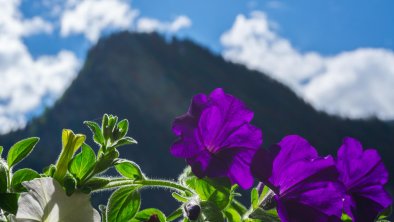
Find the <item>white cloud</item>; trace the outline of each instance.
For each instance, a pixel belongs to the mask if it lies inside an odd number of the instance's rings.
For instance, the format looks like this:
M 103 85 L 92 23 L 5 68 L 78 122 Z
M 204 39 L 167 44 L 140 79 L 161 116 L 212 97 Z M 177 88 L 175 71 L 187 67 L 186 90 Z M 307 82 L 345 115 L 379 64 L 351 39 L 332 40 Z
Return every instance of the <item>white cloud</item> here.
M 0 0 L 0 7 L 1 11 L 0 16 L 0 33 L 3 37 L 5 35 L 14 37 L 27 36 L 40 33 L 49 33 L 53 31 L 53 25 L 39 17 L 34 17 L 30 19 L 24 19 L 21 14 L 17 9 L 20 3 L 20 0 Z
M 375 115 L 382 119 L 394 119 L 394 52 L 386 49 L 362 48 L 328 57 L 315 52 L 300 53 L 288 40 L 278 35 L 263 12 L 253 12 L 249 17 L 238 15 L 231 29 L 222 35 L 221 42 L 224 47 L 223 56 L 228 60 L 238 63 L 245 64 L 248 68 L 261 71 L 288 85 L 306 100 L 319 110 L 324 110 L 332 114 L 337 114 L 353 118 L 360 118 Z
M 52 105 L 62 94 L 76 76 L 81 63 L 72 51 L 61 50 L 55 55 L 44 55 L 34 58 L 22 40 L 36 34 L 52 34 L 55 30 L 63 37 L 81 34 L 92 43 L 96 42 L 103 32 L 122 30 L 135 30 L 134 21 L 138 15 L 138 10 L 131 8 L 129 0 L 77 0 L 57 1 L 43 0 L 38 4 L 46 10 L 40 15 L 25 19 L 19 8 L 22 0 L 0 0 L 0 82 L 3 83 L 0 92 L 0 134 L 24 127 L 30 118 L 40 114 L 44 107 Z M 168 23 L 148 18 L 143 18 L 139 21 L 154 21 L 153 29 L 173 33 L 192 24 L 187 16 L 179 16 L 173 21 Z M 45 20 L 43 15 L 55 20 L 51 23 Z
M 0 6 L 1 10 L 0 17 L 0 81 L 2 84 L 2 90 L 0 90 L 0 133 L 5 133 L 23 127 L 31 116 L 36 115 L 43 105 L 51 105 L 63 92 L 75 76 L 79 66 L 79 62 L 75 55 L 68 51 L 60 51 L 57 55 L 51 56 L 41 56 L 34 59 L 24 44 L 21 38 L 36 34 L 53 32 L 53 28 L 51 24 L 39 17 L 35 17 L 27 19 L 23 18 L 19 10 L 20 1 L 14 0 L 0 0 Z
M 65 37 L 74 34 L 83 34 L 86 38 L 92 42 L 96 42 L 100 36 L 101 33 L 106 30 L 123 29 L 130 29 L 135 18 L 138 14 L 138 11 L 131 8 L 128 2 L 120 0 L 69 0 L 66 5 L 66 9 L 62 12 L 60 24 L 62 37 Z
M 148 33 L 156 31 L 160 32 L 164 32 L 173 33 L 177 32 L 181 29 L 190 27 L 192 24 L 191 20 L 186 16 L 183 15 L 176 17 L 173 21 L 169 22 L 163 22 L 159 20 L 145 17 L 139 19 L 137 23 L 137 31 L 142 32 L 148 32 Z

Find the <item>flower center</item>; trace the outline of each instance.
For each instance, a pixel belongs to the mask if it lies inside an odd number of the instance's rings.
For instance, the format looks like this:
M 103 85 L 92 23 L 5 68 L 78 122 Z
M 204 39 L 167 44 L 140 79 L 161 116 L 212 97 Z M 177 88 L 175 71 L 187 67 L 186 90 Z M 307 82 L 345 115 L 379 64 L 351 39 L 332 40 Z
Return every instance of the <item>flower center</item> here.
M 212 145 L 208 145 L 207 147 L 206 145 L 206 149 L 212 154 L 216 154 L 217 149 L 218 151 L 217 147 L 216 147 Z

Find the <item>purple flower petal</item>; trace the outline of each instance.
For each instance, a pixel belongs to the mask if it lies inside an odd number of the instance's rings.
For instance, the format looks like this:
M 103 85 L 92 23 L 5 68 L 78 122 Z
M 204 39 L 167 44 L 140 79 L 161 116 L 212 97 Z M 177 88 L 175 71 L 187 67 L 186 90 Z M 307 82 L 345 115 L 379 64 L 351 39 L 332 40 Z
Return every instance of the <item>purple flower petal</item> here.
M 333 158 L 329 156 L 321 159 L 314 148 L 303 138 L 295 135 L 291 136 L 286 136 L 278 145 L 281 149 L 275 157 L 272 166 L 272 170 L 270 178 L 265 181 L 276 187 L 280 187 L 281 192 L 284 192 L 319 172 L 329 167 L 336 166 Z M 261 153 L 260 155 L 266 155 Z M 266 158 L 265 156 L 260 158 Z M 257 168 L 255 171 L 259 171 Z
M 233 184 L 239 184 L 243 189 L 247 189 L 251 187 L 253 185 L 254 181 L 254 180 L 253 176 L 249 173 L 250 171 L 250 167 L 252 159 L 253 154 L 254 156 L 255 150 L 253 149 L 238 149 L 237 153 L 232 159 L 232 161 L 229 166 L 230 166 L 228 170 L 228 176 L 230 180 Z M 222 152 L 229 152 L 229 150 L 226 150 Z M 230 149 L 233 150 L 237 150 L 235 149 Z
M 197 132 L 196 128 L 198 124 L 199 118 L 204 107 L 206 107 L 208 102 L 207 96 L 203 94 L 199 94 L 193 97 L 191 106 L 189 107 L 189 111 L 185 114 L 181 116 L 176 118 L 173 123 L 172 130 L 176 136 L 180 136 L 181 138 L 173 144 L 170 151 L 172 155 L 182 158 L 189 158 L 197 154 L 203 150 L 201 142 L 198 136 L 195 136 Z
M 276 145 L 272 146 L 271 146 L 269 150 L 267 150 L 262 148 L 257 151 L 252 160 L 251 167 L 251 169 L 252 175 L 262 182 L 266 185 L 268 185 L 275 193 L 279 193 L 279 192 L 275 187 L 274 185 L 269 182 L 270 177 L 271 179 L 272 173 L 273 163 L 280 150 L 280 147 Z
M 388 181 L 388 173 L 377 151 L 372 149 L 364 150 L 360 142 L 352 138 L 345 138 L 343 144 L 338 151 L 337 166 L 339 173 L 339 179 L 343 184 L 346 190 L 346 194 L 344 202 L 344 211 L 355 221 L 373 221 L 379 213 L 389 206 L 392 202 L 392 200 L 388 193 L 384 190 L 384 186 Z
M 253 178 L 250 173 L 250 163 L 254 154 L 262 143 L 262 135 L 261 130 L 251 125 L 250 122 L 253 117 L 253 112 L 246 107 L 243 102 L 231 95 L 227 94 L 221 89 L 215 89 L 208 97 L 202 94 L 195 96 L 187 113 L 175 119 L 172 129 L 175 135 L 181 137 L 172 146 L 170 152 L 177 157 L 186 158 L 188 163 L 192 168 L 193 173 L 199 177 L 228 177 L 232 183 L 237 183 L 245 189 L 253 185 Z
M 335 162 L 331 156 L 323 158 L 319 157 L 315 149 L 304 139 L 298 136 L 286 136 L 280 143 L 275 146 L 271 147 L 269 151 L 261 149 L 256 154 L 252 162 L 252 171 L 253 175 L 261 180 L 274 191 L 277 202 L 278 213 L 282 221 L 340 221 L 342 210 L 342 192 L 340 184 L 337 183 L 338 174 L 335 166 Z
M 327 222 L 341 222 L 340 216 L 333 214 L 328 214 L 320 209 L 322 208 L 325 209 L 325 202 L 330 200 L 326 200 L 320 203 L 317 199 L 315 205 L 309 205 L 312 203 L 308 201 L 308 204 L 295 200 L 281 199 L 277 198 L 276 201 L 278 214 L 282 222 L 302 222 L 306 221 Z M 310 193 L 310 196 L 303 196 L 303 198 L 311 198 L 315 199 L 317 197 L 321 196 L 321 192 L 327 192 L 327 188 L 320 190 L 317 189 Z M 336 207 L 331 209 L 326 209 L 328 211 L 333 210 L 337 211 Z M 338 203 L 338 201 L 334 199 L 339 196 L 335 196 L 332 200 Z

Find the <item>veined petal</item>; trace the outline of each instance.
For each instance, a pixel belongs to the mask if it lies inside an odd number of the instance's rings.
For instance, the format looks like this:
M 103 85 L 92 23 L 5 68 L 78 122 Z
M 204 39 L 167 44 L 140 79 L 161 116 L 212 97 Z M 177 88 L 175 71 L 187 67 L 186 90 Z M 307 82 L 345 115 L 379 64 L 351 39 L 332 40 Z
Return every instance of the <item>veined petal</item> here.
M 388 173 L 379 155 L 376 150 L 372 149 L 363 150 L 361 143 L 355 139 L 351 138 L 345 138 L 342 145 L 338 151 L 338 156 L 336 165 L 339 173 L 339 179 L 345 188 L 346 192 L 344 204 L 344 211 L 355 221 L 373 221 L 381 211 L 391 205 L 392 199 L 384 189 L 384 185 L 388 182 Z
M 219 88 L 215 90 L 208 96 L 201 94 L 194 97 L 187 113 L 175 119 L 172 129 L 175 135 L 179 136 L 179 140 L 173 144 L 170 151 L 174 156 L 185 158 L 191 167 L 194 174 L 199 177 L 228 177 L 232 183 L 238 183 L 244 188 L 248 188 L 252 185 L 253 181 L 250 171 L 250 163 L 253 156 L 262 143 L 262 134 L 260 129 L 251 125 L 250 122 L 253 117 L 253 112 L 246 107 L 243 102 Z
M 345 138 L 342 146 L 338 149 L 337 167 L 340 173 L 340 178 L 344 185 L 348 188 L 356 187 L 363 184 L 373 183 L 382 185 L 388 182 L 388 173 L 384 166 L 380 156 L 379 155 L 376 150 L 371 149 L 363 151 L 362 145 L 356 140 L 352 138 Z
M 89 194 L 76 193 L 69 197 L 65 193 L 65 192 L 58 182 L 52 178 L 38 178 L 31 181 L 25 182 L 23 184 L 28 190 L 28 192 L 21 195 L 20 199 L 18 201 L 18 210 L 16 216 L 16 220 L 21 222 L 32 221 L 46 221 L 50 222 L 63 221 L 76 221 L 97 222 L 101 221 L 100 214 L 91 206 Z
M 247 149 L 239 149 L 238 153 L 232 158 L 232 161 L 228 170 L 228 176 L 233 184 L 239 184 L 241 188 L 245 189 L 249 189 L 253 184 L 254 183 L 254 179 L 251 173 L 250 167 L 253 155 L 255 154 L 255 150 Z
M 303 221 L 340 221 L 342 210 L 343 187 L 337 182 L 338 176 L 334 159 L 330 156 L 323 158 L 319 157 L 315 149 L 304 139 L 298 136 L 287 136 L 281 142 L 267 150 L 261 149 L 257 152 L 252 161 L 252 174 L 259 179 L 272 189 L 276 193 L 275 198 L 277 202 L 277 206 L 278 214 L 282 221 L 294 222 Z
M 276 157 L 273 163 L 273 169 L 272 174 L 275 185 L 279 185 L 280 180 L 283 176 L 283 172 L 287 169 L 292 165 L 300 160 L 313 159 L 318 157 L 318 155 L 314 147 L 313 147 L 303 138 L 299 136 L 295 135 L 291 135 L 283 138 L 278 144 L 280 151 Z

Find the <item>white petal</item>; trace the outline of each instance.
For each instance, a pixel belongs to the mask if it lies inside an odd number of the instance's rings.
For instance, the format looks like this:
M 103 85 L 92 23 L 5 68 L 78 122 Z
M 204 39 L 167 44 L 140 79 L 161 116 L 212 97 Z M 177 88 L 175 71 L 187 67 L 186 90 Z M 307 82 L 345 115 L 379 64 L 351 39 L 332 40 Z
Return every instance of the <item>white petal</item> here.
M 28 182 L 22 183 L 30 192 L 22 194 L 18 202 L 19 207 L 16 216 L 18 222 L 36 221 L 59 222 L 75 221 L 94 222 L 100 222 L 101 220 L 99 213 L 90 205 L 90 196 L 82 193 L 74 193 L 72 196 L 68 197 L 59 183 L 52 178 L 39 178 Z

